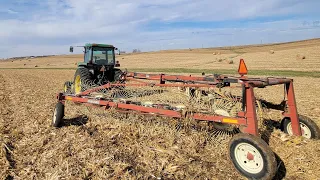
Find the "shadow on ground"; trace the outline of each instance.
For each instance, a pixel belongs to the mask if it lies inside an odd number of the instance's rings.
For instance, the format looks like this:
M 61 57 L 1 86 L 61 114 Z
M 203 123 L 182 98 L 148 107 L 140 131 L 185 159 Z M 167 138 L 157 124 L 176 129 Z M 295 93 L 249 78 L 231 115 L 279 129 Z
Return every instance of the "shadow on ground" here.
M 274 130 L 275 129 L 281 129 L 281 123 L 278 121 L 273 120 L 269 119 L 266 120 L 265 119 L 263 123 L 266 128 L 265 127 L 264 131 L 260 132 L 261 133 L 261 137 L 268 145 L 269 143 L 271 134 Z M 282 159 L 275 153 L 274 152 L 277 163 L 277 171 L 275 177 L 274 176 L 273 180 L 280 180 L 284 178 L 285 178 L 286 174 L 286 168 Z
M 273 180 L 280 180 L 284 178 L 285 178 L 286 174 L 286 168 L 283 161 L 282 160 L 276 153 L 275 154 L 274 152 L 277 163 L 277 171 L 275 177 L 274 176 Z
M 74 126 L 81 126 L 87 123 L 88 121 L 88 117 L 84 115 L 80 115 L 80 116 L 74 118 L 68 119 L 63 119 L 61 126 L 61 127 Z

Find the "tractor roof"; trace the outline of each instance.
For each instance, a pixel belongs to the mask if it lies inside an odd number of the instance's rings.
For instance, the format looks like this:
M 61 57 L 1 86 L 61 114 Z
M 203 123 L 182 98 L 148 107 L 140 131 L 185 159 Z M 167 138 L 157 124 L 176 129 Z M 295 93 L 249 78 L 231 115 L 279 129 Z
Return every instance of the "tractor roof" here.
M 115 47 L 113 45 L 105 44 L 90 43 L 89 43 L 87 43 L 86 42 L 85 47 Z

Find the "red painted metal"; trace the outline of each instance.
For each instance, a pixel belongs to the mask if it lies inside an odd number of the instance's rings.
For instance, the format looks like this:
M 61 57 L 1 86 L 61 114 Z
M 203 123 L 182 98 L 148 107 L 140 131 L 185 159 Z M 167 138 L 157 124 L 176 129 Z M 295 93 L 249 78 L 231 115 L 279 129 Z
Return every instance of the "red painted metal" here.
M 246 110 L 245 115 L 247 119 L 247 124 L 245 128 L 244 127 L 243 132 L 255 135 L 257 136 L 258 134 L 258 127 L 256 111 L 255 100 L 254 92 L 253 87 L 252 85 L 247 83 L 245 89 L 245 93 L 246 99 L 245 97 Z
M 83 103 L 87 104 L 91 104 L 109 107 L 114 107 L 120 109 L 132 110 L 141 112 L 152 113 L 159 115 L 163 115 L 171 117 L 180 118 L 184 116 L 181 112 L 172 110 L 160 109 L 151 107 L 147 107 L 131 104 L 118 103 L 104 100 L 89 99 L 89 98 L 82 97 L 66 96 L 61 97 L 65 100 L 69 100 L 75 102 Z M 197 113 L 196 113 L 191 116 L 191 117 L 197 120 L 202 120 L 219 122 L 223 122 L 223 119 L 230 119 L 230 117 L 220 116 L 209 115 Z M 236 120 L 236 123 L 232 123 L 232 122 L 229 124 L 246 125 L 246 119 L 244 118 L 231 118 L 232 120 Z
M 91 94 L 89 93 L 95 92 L 101 89 L 111 88 L 109 87 L 111 87 L 110 83 L 97 87 L 87 90 L 78 94 L 77 95 L 77 96 L 81 96 Z
M 156 74 L 148 74 L 142 73 L 128 72 L 126 76 L 129 77 L 141 79 L 155 80 L 159 80 L 161 79 L 164 81 L 205 81 L 209 78 L 207 77 L 202 77 L 192 76 L 174 75 Z M 213 80 L 213 78 L 210 78 L 210 80 Z
M 156 84 L 153 86 L 166 87 L 216 87 L 216 85 L 202 84 Z
M 110 102 L 109 105 L 115 107 L 122 109 L 126 109 L 139 111 L 144 112 L 153 113 L 161 115 L 165 115 L 167 116 L 179 118 L 181 117 L 181 113 L 176 111 L 163 109 L 159 109 L 150 107 L 146 107 L 137 105 L 127 104 L 118 103 Z
M 163 115 L 166 115 L 172 117 L 181 117 L 181 113 L 171 110 L 159 109 L 151 107 L 147 107 L 131 104 L 118 103 L 104 100 L 99 100 L 82 97 L 64 96 L 64 99 L 67 100 L 74 101 L 72 102 L 89 103 L 104 106 L 111 107 L 115 107 L 121 109 L 135 110 L 138 111 L 152 113 Z
M 294 135 L 300 136 L 302 135 L 300 125 L 298 116 L 296 103 L 294 91 L 293 85 L 293 81 L 289 81 L 291 82 L 286 84 L 287 98 L 288 98 L 287 105 L 289 110 L 289 114 L 288 115 L 291 121 L 292 125 L 292 131 Z
M 209 76 L 203 77 L 205 76 L 188 76 L 176 75 L 154 74 L 149 74 L 139 73 L 129 72 L 126 77 L 129 79 L 137 79 L 158 80 L 166 81 L 181 82 L 191 82 L 201 84 L 213 84 L 211 85 L 217 84 L 223 82 L 225 79 L 237 81 L 242 84 L 247 83 L 252 84 L 252 86 L 257 87 L 262 87 L 266 86 L 284 84 L 288 83 L 293 80 L 292 79 L 284 78 L 249 78 L 246 76 L 237 77 L 231 76 L 230 77 L 222 75 L 218 75 L 215 77 Z
M 133 84 L 134 83 L 130 84 L 107 84 L 90 89 L 80 93 L 76 96 L 82 96 L 87 95 L 93 92 L 97 92 L 99 90 L 108 88 L 113 87 L 123 86 L 124 87 L 129 86 L 136 87 L 143 86 L 147 86 L 156 87 L 154 86 L 163 87 L 216 87 L 216 84 L 181 84 L 161 84 L 143 83 L 139 83 Z M 234 87 L 238 87 L 240 86 L 236 86 Z
M 248 152 L 246 157 L 248 157 L 246 158 L 250 161 L 254 160 L 254 155 L 249 152 Z
M 148 83 L 142 80 L 136 79 L 132 77 L 126 77 L 126 80 L 131 81 L 139 82 L 140 83 L 144 84 L 148 84 Z

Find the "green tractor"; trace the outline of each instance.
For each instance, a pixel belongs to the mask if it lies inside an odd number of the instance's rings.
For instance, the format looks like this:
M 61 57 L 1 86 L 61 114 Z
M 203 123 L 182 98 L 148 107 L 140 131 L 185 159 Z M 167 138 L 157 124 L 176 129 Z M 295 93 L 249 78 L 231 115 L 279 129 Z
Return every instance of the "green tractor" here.
M 71 93 L 78 94 L 86 90 L 91 87 L 101 86 L 107 83 L 116 82 L 123 83 L 124 79 L 123 78 L 124 73 L 119 69 L 115 67 L 120 67 L 119 62 L 115 60 L 115 51 L 118 49 L 112 45 L 104 44 L 94 44 L 88 43 L 83 46 L 75 46 L 78 47 L 84 47 L 84 62 L 79 62 L 77 69 L 75 73 L 73 82 L 69 81 L 65 82 L 64 87 L 64 93 Z M 70 52 L 73 52 L 73 46 L 70 46 Z

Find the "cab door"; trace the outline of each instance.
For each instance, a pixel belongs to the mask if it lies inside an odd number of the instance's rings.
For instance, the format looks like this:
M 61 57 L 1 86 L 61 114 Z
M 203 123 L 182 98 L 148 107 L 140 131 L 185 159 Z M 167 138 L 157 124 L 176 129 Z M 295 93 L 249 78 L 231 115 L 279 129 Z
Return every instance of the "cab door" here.
M 84 62 L 87 63 L 92 64 L 92 48 L 90 47 L 86 47 L 85 49 L 85 53 Z

